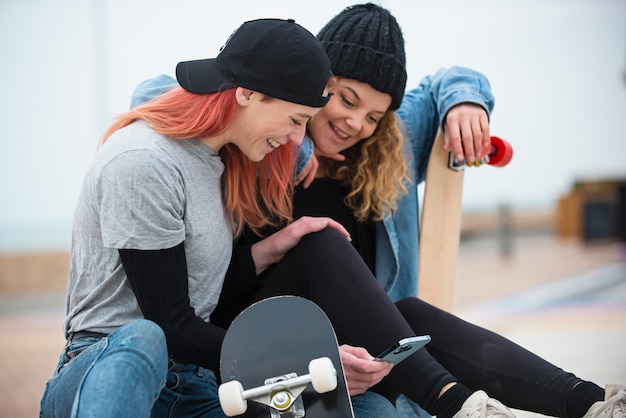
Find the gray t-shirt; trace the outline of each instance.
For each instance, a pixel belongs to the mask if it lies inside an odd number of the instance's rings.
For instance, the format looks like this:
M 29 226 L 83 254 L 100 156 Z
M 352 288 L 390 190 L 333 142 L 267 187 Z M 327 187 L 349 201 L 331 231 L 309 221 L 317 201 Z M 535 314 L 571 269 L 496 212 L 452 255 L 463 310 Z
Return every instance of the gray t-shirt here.
M 198 140 L 175 140 L 156 133 L 143 122 L 136 122 L 113 134 L 100 148 L 85 177 L 75 213 L 72 243 L 70 273 L 66 303 L 67 315 L 64 328 L 66 333 L 82 331 L 109 333 L 133 320 L 143 317 L 121 264 L 118 249 L 157 250 L 171 248 L 184 241 L 189 279 L 189 298 L 197 316 L 207 321 L 217 302 L 232 253 L 233 237 L 223 203 L 221 188 L 221 178 L 224 168 L 221 158 L 211 149 Z

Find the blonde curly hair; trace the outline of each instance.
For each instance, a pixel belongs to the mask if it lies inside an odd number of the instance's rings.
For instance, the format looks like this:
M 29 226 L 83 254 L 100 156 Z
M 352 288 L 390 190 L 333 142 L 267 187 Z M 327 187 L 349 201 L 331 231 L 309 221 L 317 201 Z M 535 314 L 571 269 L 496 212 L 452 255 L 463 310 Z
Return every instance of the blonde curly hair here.
M 380 221 L 387 215 L 392 213 L 397 207 L 397 201 L 400 196 L 407 193 L 411 181 L 408 171 L 408 165 L 403 152 L 405 137 L 405 131 L 393 110 L 388 110 L 381 119 L 373 135 L 361 141 L 343 152 L 345 160 L 340 162 L 327 158 L 327 172 L 328 176 L 338 181 L 350 190 L 344 199 L 345 204 L 352 210 L 355 217 L 358 221 Z

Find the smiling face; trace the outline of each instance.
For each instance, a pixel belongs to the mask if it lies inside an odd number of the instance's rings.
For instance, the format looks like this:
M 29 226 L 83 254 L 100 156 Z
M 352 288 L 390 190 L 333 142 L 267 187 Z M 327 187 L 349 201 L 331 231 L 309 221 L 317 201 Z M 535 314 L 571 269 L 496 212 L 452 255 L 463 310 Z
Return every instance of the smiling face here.
M 319 109 L 269 97 L 260 93 L 245 89 L 241 89 L 241 97 L 237 97 L 240 107 L 232 127 L 231 138 L 230 142 L 234 143 L 249 160 L 256 162 L 261 161 L 265 156 L 279 147 L 292 143 L 296 145 L 300 145 L 304 136 L 307 122 L 316 114 Z
M 336 82 L 331 90 L 333 95 L 327 105 L 318 112 L 308 125 L 308 131 L 315 144 L 315 154 L 321 156 L 331 156 L 351 147 L 360 141 L 373 135 L 378 123 L 388 109 L 391 103 L 391 98 L 389 94 L 379 92 L 369 85 L 355 80 L 343 78 L 337 78 Z

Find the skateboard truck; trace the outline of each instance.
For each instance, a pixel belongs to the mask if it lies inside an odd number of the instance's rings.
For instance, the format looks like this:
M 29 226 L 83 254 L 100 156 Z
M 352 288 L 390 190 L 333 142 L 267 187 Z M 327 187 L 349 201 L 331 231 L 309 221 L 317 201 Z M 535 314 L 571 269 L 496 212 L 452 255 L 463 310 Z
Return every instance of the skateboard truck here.
M 300 418 L 304 416 L 304 405 L 300 395 L 309 383 L 308 379 L 300 379 L 301 383 L 297 378 L 297 374 L 291 373 L 286 375 L 268 379 L 265 380 L 264 385 L 273 385 L 273 389 L 269 396 L 269 402 L 257 399 L 260 402 L 270 406 L 270 414 L 271 418 L 280 418 L 281 416 L 291 418 Z M 293 385 L 291 390 L 287 385 Z
M 337 386 L 337 373 L 331 360 L 327 356 L 312 360 L 309 364 L 309 373 L 298 377 L 296 373 L 291 373 L 284 375 L 266 379 L 263 386 L 253 388 L 245 390 L 239 381 L 233 380 L 220 385 L 218 393 L 221 406 L 227 416 L 241 415 L 247 411 L 247 400 L 252 400 L 261 403 L 270 407 L 271 418 L 302 418 L 305 414 L 304 405 L 300 396 L 310 382 L 317 393 L 325 393 L 334 390 Z
M 452 170 L 458 172 L 463 171 L 465 167 L 465 160 L 459 160 L 455 157 L 453 152 L 451 151 L 449 152 L 448 167 Z

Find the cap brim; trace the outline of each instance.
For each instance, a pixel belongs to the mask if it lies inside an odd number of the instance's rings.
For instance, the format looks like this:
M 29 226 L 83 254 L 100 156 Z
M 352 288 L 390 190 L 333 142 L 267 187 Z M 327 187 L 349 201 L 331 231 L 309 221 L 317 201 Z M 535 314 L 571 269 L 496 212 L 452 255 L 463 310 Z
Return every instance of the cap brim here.
M 236 86 L 218 70 L 215 64 L 216 59 L 204 59 L 202 60 L 185 61 L 177 64 L 176 71 L 176 78 L 181 87 L 190 92 L 197 93 L 210 93 Z

